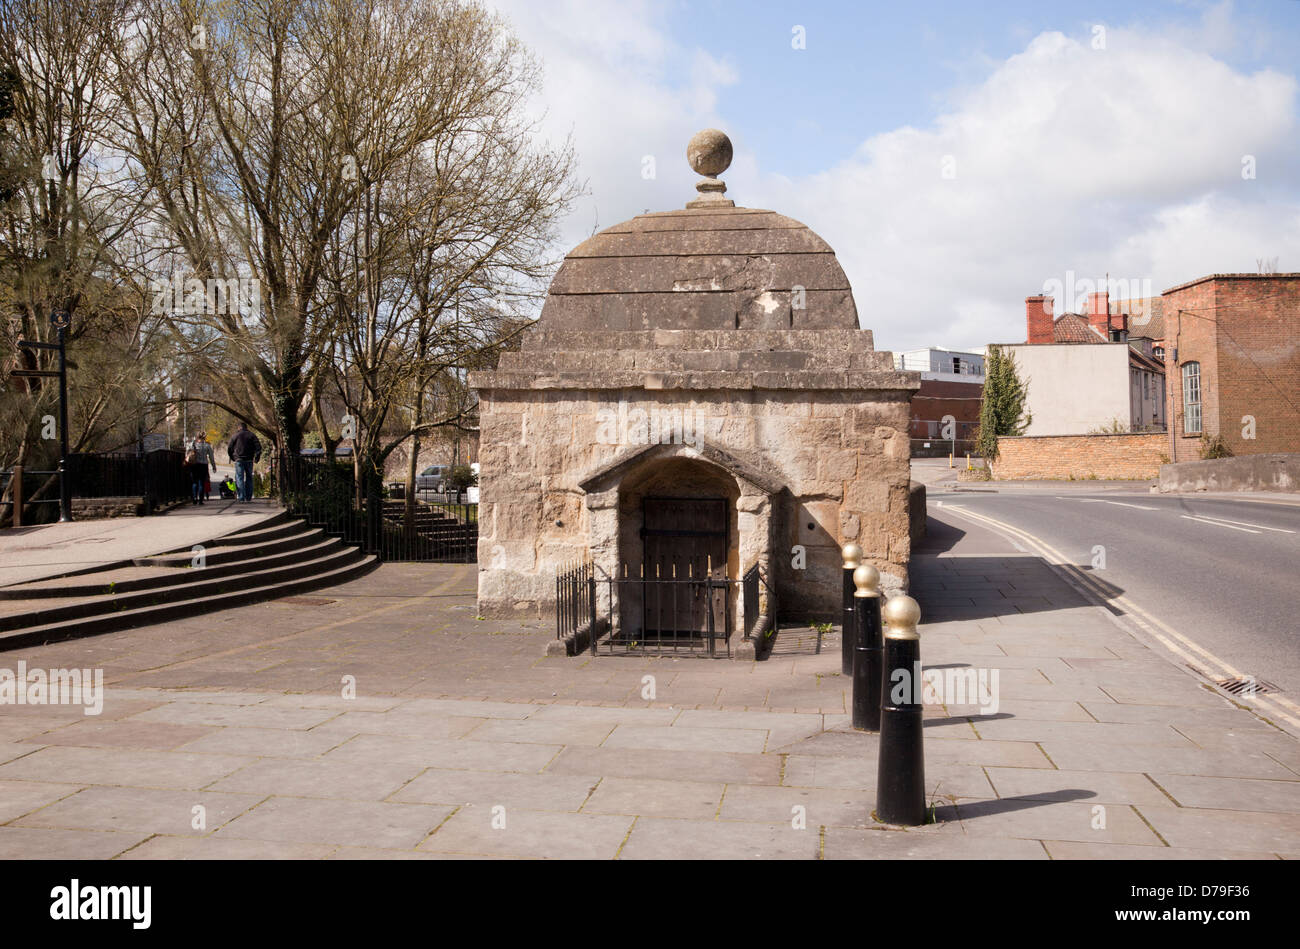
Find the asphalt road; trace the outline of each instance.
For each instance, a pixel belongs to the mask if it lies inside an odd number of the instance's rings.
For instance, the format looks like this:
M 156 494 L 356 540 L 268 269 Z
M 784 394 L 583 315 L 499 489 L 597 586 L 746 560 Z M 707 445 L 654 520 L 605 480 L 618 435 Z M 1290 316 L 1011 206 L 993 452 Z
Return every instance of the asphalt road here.
M 1242 672 L 1278 686 L 1292 702 L 1300 702 L 1300 504 L 1243 497 L 1153 494 L 1125 489 L 1093 489 L 1067 484 L 1053 486 L 932 485 L 929 490 L 929 517 L 964 532 L 983 528 L 960 514 L 960 509 L 990 517 L 1033 535 L 1140 607 Z M 1104 567 L 1093 569 L 1096 546 L 1104 547 Z

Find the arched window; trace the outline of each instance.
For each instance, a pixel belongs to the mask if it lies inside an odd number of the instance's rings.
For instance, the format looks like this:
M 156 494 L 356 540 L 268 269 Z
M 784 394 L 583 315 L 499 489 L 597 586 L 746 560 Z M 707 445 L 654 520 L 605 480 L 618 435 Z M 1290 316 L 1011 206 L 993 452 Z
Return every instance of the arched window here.
M 1183 404 L 1184 408 L 1184 434 L 1193 435 L 1202 433 L 1201 379 L 1199 362 L 1187 362 L 1182 367 Z

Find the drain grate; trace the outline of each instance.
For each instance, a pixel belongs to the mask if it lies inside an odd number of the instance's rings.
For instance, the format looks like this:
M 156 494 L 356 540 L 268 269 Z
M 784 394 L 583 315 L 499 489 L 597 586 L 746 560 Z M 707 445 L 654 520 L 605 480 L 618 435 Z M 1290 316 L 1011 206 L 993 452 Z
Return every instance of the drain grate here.
M 289 604 L 299 605 L 318 606 L 328 605 L 337 602 L 336 600 L 327 598 L 304 596 L 292 596 L 281 598 L 278 602 Z
M 1252 676 L 1243 676 L 1215 680 L 1218 686 L 1231 694 L 1238 695 L 1269 694 L 1282 691 L 1278 686 Z

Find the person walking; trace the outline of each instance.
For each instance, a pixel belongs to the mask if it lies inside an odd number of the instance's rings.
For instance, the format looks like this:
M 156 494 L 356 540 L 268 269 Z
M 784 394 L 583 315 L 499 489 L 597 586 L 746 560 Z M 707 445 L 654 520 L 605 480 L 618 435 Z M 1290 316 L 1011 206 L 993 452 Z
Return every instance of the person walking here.
M 207 440 L 205 432 L 201 431 L 196 435 L 194 446 L 198 462 L 203 465 L 199 472 L 202 483 L 200 497 L 201 503 L 209 498 L 211 490 L 211 478 L 216 472 L 215 452 L 211 443 Z
M 205 502 L 209 488 L 209 472 L 215 468 L 215 457 L 211 445 L 207 442 L 205 432 L 199 431 L 187 447 L 185 462 L 188 468 L 191 480 L 192 502 L 197 505 Z
M 262 447 L 255 434 L 249 430 L 246 423 L 241 422 L 237 431 L 229 443 L 228 454 L 235 468 L 236 491 L 238 502 L 251 501 L 253 489 L 253 464 L 261 458 Z

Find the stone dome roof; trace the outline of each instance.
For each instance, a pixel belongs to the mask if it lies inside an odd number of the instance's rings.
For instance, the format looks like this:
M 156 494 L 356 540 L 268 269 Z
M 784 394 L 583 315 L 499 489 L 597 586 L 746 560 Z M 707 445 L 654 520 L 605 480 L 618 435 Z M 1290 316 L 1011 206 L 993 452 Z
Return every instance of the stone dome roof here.
M 569 252 L 552 282 L 541 315 L 542 326 L 551 331 L 640 331 L 660 329 L 859 329 L 851 287 L 829 244 L 802 223 L 771 211 L 735 207 L 728 203 L 641 215 L 594 235 Z

